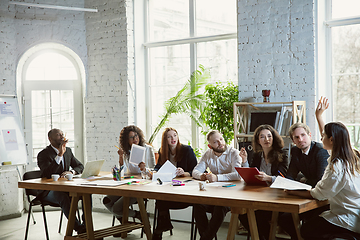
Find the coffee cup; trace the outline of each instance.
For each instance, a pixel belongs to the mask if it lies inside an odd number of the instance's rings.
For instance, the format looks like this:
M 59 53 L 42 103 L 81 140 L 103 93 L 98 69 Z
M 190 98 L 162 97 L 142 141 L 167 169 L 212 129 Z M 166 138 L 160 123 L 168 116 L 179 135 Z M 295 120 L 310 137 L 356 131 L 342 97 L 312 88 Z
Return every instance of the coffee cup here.
M 72 180 L 73 178 L 73 174 L 71 173 L 69 173 L 65 175 L 65 178 L 68 180 Z
M 57 181 L 59 179 L 60 175 L 58 174 L 52 174 L 51 176 L 53 180 L 53 181 Z

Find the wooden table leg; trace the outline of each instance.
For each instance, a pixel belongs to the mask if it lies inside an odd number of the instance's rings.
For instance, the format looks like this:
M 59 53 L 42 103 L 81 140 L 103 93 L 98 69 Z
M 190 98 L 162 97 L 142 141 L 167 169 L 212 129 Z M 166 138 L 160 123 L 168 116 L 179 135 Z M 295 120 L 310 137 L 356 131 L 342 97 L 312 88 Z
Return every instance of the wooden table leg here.
M 143 198 L 137 198 L 138 205 L 140 210 L 142 221 L 142 222 L 144 225 L 144 231 L 146 235 L 148 240 L 151 240 L 152 238 L 151 230 L 149 220 L 145 206 Z
M 254 240 L 259 240 L 258 230 L 256 220 L 255 213 L 254 209 L 247 209 L 247 213 L 249 225 L 251 235 L 251 239 Z
M 234 240 L 238 225 L 238 215 L 240 214 L 231 212 L 231 215 L 229 227 L 227 236 L 227 240 Z
M 301 238 L 300 229 L 300 221 L 299 214 L 297 213 L 292 213 L 292 216 L 296 232 L 297 236 L 299 240 L 303 240 L 302 236 Z
M 67 228 L 65 236 L 72 236 L 72 235 L 74 228 L 76 216 L 76 211 L 78 206 L 79 196 L 80 195 L 75 194 L 71 194 L 72 198 L 70 208 L 69 216 L 68 221 Z
M 124 198 L 123 205 L 123 209 L 122 224 L 124 224 L 128 223 L 129 209 L 129 199 L 130 201 L 129 197 L 122 197 Z M 127 236 L 127 232 L 123 232 L 125 233 L 121 233 L 121 238 L 126 238 Z
M 246 214 L 246 209 L 242 208 L 238 208 L 232 207 L 231 210 L 231 217 L 228 231 L 227 240 L 234 240 L 236 232 L 238 228 L 238 222 L 239 224 L 238 215 L 241 214 Z
M 271 224 L 270 226 L 270 230 L 269 239 L 271 240 L 275 239 L 276 232 L 277 228 L 277 224 L 279 212 L 275 212 L 275 210 L 272 214 Z
M 83 211 L 84 211 L 86 227 L 87 237 L 87 239 L 91 240 L 95 240 L 94 233 L 93 223 L 92 218 L 92 213 L 91 198 L 91 194 L 83 194 L 82 199 L 83 197 L 83 203 L 84 207 Z

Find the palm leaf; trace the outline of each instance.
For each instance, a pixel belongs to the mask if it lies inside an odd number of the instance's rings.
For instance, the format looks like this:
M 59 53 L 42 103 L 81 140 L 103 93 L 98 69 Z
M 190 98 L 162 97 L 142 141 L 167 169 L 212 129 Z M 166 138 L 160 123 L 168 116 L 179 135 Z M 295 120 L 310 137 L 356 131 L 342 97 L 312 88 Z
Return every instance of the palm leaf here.
M 161 119 L 151 136 L 149 140 L 149 144 L 153 142 L 160 129 L 163 128 L 173 114 L 180 114 L 184 113 L 188 115 L 191 119 L 195 121 L 197 125 L 201 126 L 202 122 L 199 119 L 199 113 L 204 109 L 206 102 L 206 96 L 203 94 L 197 94 L 198 91 L 207 84 L 210 74 L 208 70 L 201 65 L 199 65 L 199 70 L 197 70 L 192 73 L 190 78 L 181 89 L 177 92 L 175 96 L 166 101 L 164 105 L 165 107 L 165 114 L 161 115 Z

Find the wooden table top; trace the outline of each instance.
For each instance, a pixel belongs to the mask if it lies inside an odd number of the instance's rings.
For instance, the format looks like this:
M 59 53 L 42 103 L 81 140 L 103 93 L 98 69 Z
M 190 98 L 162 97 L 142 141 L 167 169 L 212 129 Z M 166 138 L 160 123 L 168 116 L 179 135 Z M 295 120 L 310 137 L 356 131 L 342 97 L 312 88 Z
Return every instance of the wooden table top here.
M 119 196 L 136 197 L 172 201 L 194 203 L 233 207 L 234 208 L 247 208 L 274 211 L 301 213 L 327 204 L 327 201 L 319 201 L 311 199 L 306 199 L 287 194 L 282 190 L 259 186 L 246 186 L 243 181 L 232 182 L 237 185 L 233 187 L 210 186 L 212 184 L 206 184 L 206 191 L 199 191 L 199 181 L 195 180 L 185 183 L 185 186 L 172 186 L 166 183 L 160 185 L 155 183 L 147 184 L 137 184 L 114 186 L 81 185 L 81 183 L 87 182 L 87 179 L 75 178 L 71 181 L 62 178 L 57 181 L 50 179 L 35 179 L 23 181 L 19 181 L 18 186 L 20 188 L 61 191 L 90 194 L 119 195 Z M 227 181 L 222 184 L 227 184 Z M 178 180 L 184 180 L 184 178 Z

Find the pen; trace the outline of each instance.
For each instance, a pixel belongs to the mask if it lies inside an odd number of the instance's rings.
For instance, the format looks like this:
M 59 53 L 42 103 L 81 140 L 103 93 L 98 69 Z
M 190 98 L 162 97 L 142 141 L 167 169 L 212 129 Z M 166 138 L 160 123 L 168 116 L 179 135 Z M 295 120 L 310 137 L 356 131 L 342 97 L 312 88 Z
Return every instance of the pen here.
M 177 180 L 172 180 L 172 182 L 177 183 L 181 183 L 183 181 Z
M 225 184 L 227 185 L 222 185 L 222 187 L 232 187 L 237 185 L 234 184 Z
M 123 178 L 125 179 L 134 178 L 134 176 L 127 176 L 125 177 Z
M 120 149 L 118 146 L 114 145 L 116 148 Z
M 285 178 L 283 174 L 278 170 L 278 172 L 281 176 Z
M 172 186 L 185 186 L 185 184 L 181 183 L 174 183 L 176 184 L 172 184 Z

